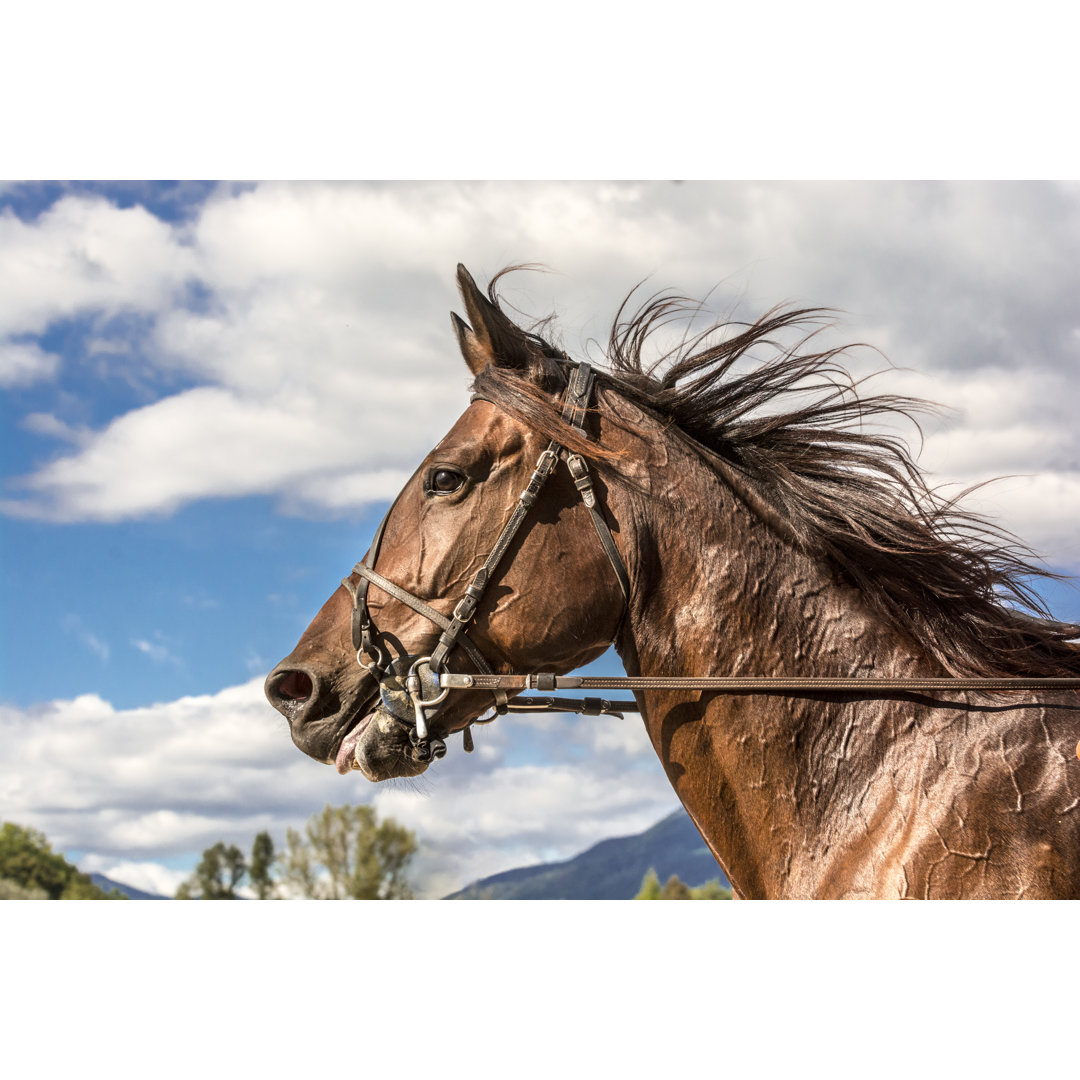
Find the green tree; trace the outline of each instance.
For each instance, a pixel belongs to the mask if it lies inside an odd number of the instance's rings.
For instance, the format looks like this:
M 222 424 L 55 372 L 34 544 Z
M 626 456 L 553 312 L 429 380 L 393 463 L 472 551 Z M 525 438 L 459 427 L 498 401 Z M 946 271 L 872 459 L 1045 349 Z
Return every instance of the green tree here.
M 718 879 L 714 879 L 696 888 L 690 888 L 673 874 L 662 888 L 656 871 L 650 867 L 643 880 L 641 888 L 635 899 L 699 899 L 708 900 L 731 899 L 731 890 L 721 886 Z
M 659 899 L 661 894 L 661 887 L 658 876 L 654 868 L 650 868 L 647 872 L 643 879 L 641 888 L 635 898 L 639 900 L 652 900 Z
M 53 852 L 49 843 L 41 832 L 5 821 L 0 829 L 0 881 L 7 883 L 0 893 L 0 898 L 88 899 L 128 899 L 116 890 L 106 892 L 94 885 L 89 876 L 80 872 L 60 854 Z
M 248 869 L 249 881 L 259 900 L 272 898 L 275 888 L 271 873 L 276 858 L 273 841 L 269 833 L 264 831 L 256 835 L 253 843 L 251 857 Z
M 697 900 L 729 900 L 733 897 L 731 889 L 721 886 L 718 879 L 713 879 L 698 887 L 691 889 L 691 898 Z
M 7 879 L 0 879 L 0 900 L 49 900 L 48 894 L 42 889 L 35 887 L 25 887 Z
M 369 806 L 327 806 L 309 819 L 302 834 L 292 829 L 287 830 L 287 849 L 283 858 L 282 883 L 305 898 L 322 899 L 411 899 L 413 895 L 405 877 L 407 866 L 418 848 L 414 834 L 390 819 L 379 823 L 375 810 Z
M 688 900 L 692 899 L 691 892 L 688 886 L 679 879 L 678 876 L 673 874 L 669 878 L 662 890 L 660 895 L 660 899 L 669 900 Z
M 203 855 L 193 874 L 178 888 L 176 899 L 229 900 L 238 899 L 235 890 L 247 872 L 247 866 L 243 853 L 234 845 L 226 845 L 222 841 L 203 851 Z

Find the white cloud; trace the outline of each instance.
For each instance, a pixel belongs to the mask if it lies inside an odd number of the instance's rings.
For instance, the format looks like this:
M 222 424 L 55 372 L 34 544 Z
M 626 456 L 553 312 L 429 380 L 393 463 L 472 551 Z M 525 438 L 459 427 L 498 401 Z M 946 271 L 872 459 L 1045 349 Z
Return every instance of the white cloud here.
M 90 854 L 78 860 L 78 868 L 85 873 L 100 873 L 114 881 L 147 892 L 167 897 L 174 896 L 181 883 L 189 876 L 188 872 L 175 870 L 156 862 L 109 858 L 98 854 Z
M 102 198 L 67 196 L 32 223 L 24 223 L 9 210 L 0 214 L 0 336 L 43 332 L 55 320 L 89 312 L 111 315 L 126 311 L 161 311 L 170 303 L 193 269 L 192 251 L 178 242 L 172 228 L 139 205 L 122 210 Z
M 0 341 L 0 386 L 24 386 L 53 376 L 59 367 L 60 357 L 53 353 L 47 352 L 34 343 L 6 342 Z
M 26 416 L 21 425 L 25 430 L 75 444 L 85 443 L 91 437 L 91 433 L 85 428 L 75 428 L 50 413 L 31 413 Z
M 507 281 L 507 299 L 539 315 L 558 307 L 571 351 L 581 353 L 589 336 L 605 340 L 608 321 L 629 285 L 651 274 L 647 290 L 669 286 L 700 296 L 719 282 L 713 301 L 720 312 L 756 313 L 781 300 L 846 309 L 848 333 L 879 346 L 895 364 L 921 369 L 926 396 L 965 409 L 959 421 L 928 445 L 946 464 L 941 480 L 1024 471 L 1056 476 L 1076 467 L 1079 435 L 1065 412 L 1074 395 L 1080 348 L 1075 302 L 1080 275 L 1073 253 L 1080 235 L 1080 192 L 1054 184 L 596 184 L 578 183 L 265 184 L 239 194 L 221 189 L 188 227 L 173 229 L 138 207 L 123 212 L 100 198 L 67 197 L 31 225 L 0 217 L 0 335 L 36 333 L 71 313 L 141 312 L 149 321 L 135 361 L 200 384 L 117 417 L 79 440 L 71 453 L 41 465 L 3 506 L 7 513 L 61 520 L 115 520 L 167 512 L 199 498 L 270 494 L 289 512 L 344 511 L 387 497 L 462 409 L 467 376 L 448 329 L 447 310 L 459 306 L 452 281 L 454 263 L 464 260 L 480 280 L 509 261 L 545 262 L 560 272 Z M 1064 536 L 1075 509 L 1040 510 L 1040 529 Z M 1017 510 L 1005 523 L 1023 536 L 1036 524 Z
M 889 381 L 902 392 L 923 398 L 935 395 L 959 407 L 924 423 L 925 440 L 919 460 L 933 483 L 945 485 L 949 494 L 975 488 L 960 504 L 1011 531 L 1054 566 L 1080 565 L 1075 520 L 1080 503 L 1080 437 L 1070 412 L 1076 392 L 1074 371 L 1021 368 L 1014 370 L 997 369 L 946 371 L 931 376 L 920 372 L 896 372 Z
M 291 506 L 309 504 L 348 508 L 391 497 L 412 472 L 382 467 L 387 445 L 407 445 L 416 458 L 427 451 L 414 437 L 395 438 L 396 419 L 390 409 L 375 410 L 364 426 L 363 436 L 333 437 L 351 422 L 346 402 L 329 402 L 322 414 L 313 402 L 244 399 L 231 391 L 202 386 L 122 415 L 75 454 L 52 461 L 23 484 L 35 498 L 0 502 L 13 515 L 45 517 L 56 521 L 114 520 L 169 512 L 196 498 L 243 496 L 254 492 L 278 494 Z M 368 458 L 368 471 L 356 469 Z
M 181 664 L 180 659 L 172 653 L 170 649 L 160 641 L 152 642 L 142 639 L 132 639 L 131 644 L 135 649 L 147 656 L 156 664 L 168 663 L 175 664 Z
M 1005 478 L 977 490 L 968 497 L 966 504 L 973 510 L 1012 532 L 1050 566 L 1075 574 L 1080 572 L 1080 555 L 1075 524 L 1080 501 L 1080 470 L 1037 472 L 1031 475 Z
M 287 827 L 299 827 L 326 803 L 367 802 L 416 832 L 423 845 L 414 876 L 423 895 L 443 895 L 481 876 L 540 860 L 568 858 L 604 837 L 641 831 L 679 805 L 645 736 L 612 739 L 596 732 L 622 722 L 641 731 L 641 720 L 551 718 L 547 722 L 500 720 L 478 732 L 478 753 L 464 756 L 456 738 L 448 755 L 415 784 L 371 785 L 354 774 L 344 778 L 303 756 L 291 743 L 283 720 L 265 703 L 261 678 L 216 693 L 122 711 L 93 693 L 27 708 L 0 707 L 0 797 L 5 819 L 43 830 L 55 849 L 84 852 L 80 865 L 150 891 L 175 891 L 177 872 L 163 865 L 186 856 L 193 866 L 202 850 L 221 839 L 248 849 L 255 834 L 266 828 L 282 845 Z M 531 740 L 535 759 L 553 762 L 546 766 L 519 759 Z M 609 746 L 604 753 L 593 752 L 597 742 Z
M 616 774 L 594 760 L 573 764 L 522 765 L 475 773 L 466 783 L 451 788 L 440 786 L 437 795 L 423 800 L 410 791 L 390 789 L 376 792 L 374 802 L 381 816 L 391 816 L 416 831 L 423 842 L 418 865 L 433 892 L 441 896 L 469 882 L 509 868 L 567 859 L 602 839 L 641 832 L 680 806 L 660 767 L 634 769 L 625 764 Z
M 61 625 L 65 632 L 73 635 L 88 649 L 96 655 L 103 661 L 108 661 L 110 654 L 109 645 L 96 634 L 87 628 L 79 616 L 70 612 L 61 619 Z

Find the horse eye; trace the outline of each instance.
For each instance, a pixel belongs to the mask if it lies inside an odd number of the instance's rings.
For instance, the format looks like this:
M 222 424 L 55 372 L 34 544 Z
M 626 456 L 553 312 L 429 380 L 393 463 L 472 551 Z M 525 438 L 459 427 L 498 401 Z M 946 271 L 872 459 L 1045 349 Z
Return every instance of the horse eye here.
M 457 471 L 445 468 L 440 468 L 435 470 L 430 479 L 430 490 L 441 493 L 451 493 L 457 491 L 464 483 L 465 477 Z

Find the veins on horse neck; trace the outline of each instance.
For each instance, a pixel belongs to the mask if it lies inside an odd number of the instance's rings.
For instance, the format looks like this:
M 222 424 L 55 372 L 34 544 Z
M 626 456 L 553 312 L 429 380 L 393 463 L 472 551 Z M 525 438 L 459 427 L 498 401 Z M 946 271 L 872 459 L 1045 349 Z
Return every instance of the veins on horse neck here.
M 700 460 L 675 448 L 669 472 L 618 510 L 642 529 L 634 539 L 639 576 L 623 659 L 642 674 L 791 675 L 910 675 L 920 666 L 914 650 L 907 650 L 854 589 L 774 530 Z M 679 703 L 659 695 L 649 701 L 648 723 L 652 740 L 679 795 L 722 845 L 725 864 L 749 896 L 805 874 L 807 853 L 820 831 L 826 860 L 830 846 L 844 847 L 843 832 L 875 817 L 880 793 L 872 790 L 872 763 L 866 749 L 882 740 L 890 720 L 878 710 L 854 713 L 811 696 L 762 696 L 751 700 L 692 693 Z M 835 819 L 835 829 L 820 827 L 827 818 Z M 714 762 L 706 777 L 699 762 Z M 851 797 L 862 810 L 853 815 Z
M 839 676 L 911 674 L 917 665 L 917 652 L 898 643 L 896 633 L 829 567 L 815 560 L 767 523 L 696 456 L 685 452 L 672 454 L 671 470 L 651 484 L 647 494 L 635 497 L 632 519 L 643 519 L 646 535 L 636 538 L 642 584 L 636 591 L 633 619 L 637 657 L 645 674 L 677 674 L 692 669 L 698 674 Z

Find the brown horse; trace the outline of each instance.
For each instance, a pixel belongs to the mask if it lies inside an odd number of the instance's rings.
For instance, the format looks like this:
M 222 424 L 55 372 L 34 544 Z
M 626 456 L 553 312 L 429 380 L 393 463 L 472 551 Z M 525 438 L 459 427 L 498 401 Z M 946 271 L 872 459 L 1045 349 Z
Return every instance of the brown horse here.
M 808 352 L 820 311 L 772 311 L 752 325 L 728 324 L 693 338 L 648 368 L 642 347 L 685 303 L 655 296 L 632 319 L 620 311 L 584 419 L 575 425 L 564 410 L 574 364 L 538 334 L 519 329 L 500 308 L 493 280 L 485 296 L 460 266 L 459 282 L 471 326 L 454 317 L 459 344 L 474 378 L 474 401 L 401 492 L 368 556 L 322 607 L 296 647 L 267 679 L 267 697 L 287 717 L 295 745 L 319 760 L 379 780 L 421 773 L 449 734 L 468 729 L 494 703 L 491 691 L 459 689 L 439 704 L 413 681 L 414 699 L 431 705 L 412 725 L 386 688 L 418 657 L 429 657 L 450 634 L 438 667 L 468 672 L 568 672 L 600 656 L 613 641 L 629 675 L 897 677 L 1076 677 L 1080 672 L 1077 627 L 1051 621 L 1025 583 L 1041 574 L 1008 537 L 932 493 L 901 441 L 861 429 L 860 422 L 919 406 L 906 398 L 855 395 L 834 351 Z M 938 690 L 880 695 L 812 690 L 778 693 L 634 691 L 650 739 L 676 792 L 739 895 L 747 897 L 1080 897 L 1080 693 Z M 534 505 L 516 502 L 551 440 L 563 462 L 579 454 L 595 480 L 593 509 L 581 500 L 581 475 L 556 462 Z M 457 638 L 446 627 L 516 505 L 525 521 L 459 621 Z M 807 330 L 795 349 L 771 347 L 771 336 L 794 327 Z M 628 601 L 618 579 L 620 562 L 629 580 Z M 615 555 L 596 540 L 608 528 Z M 773 352 L 750 363 L 747 353 L 767 347 Z

